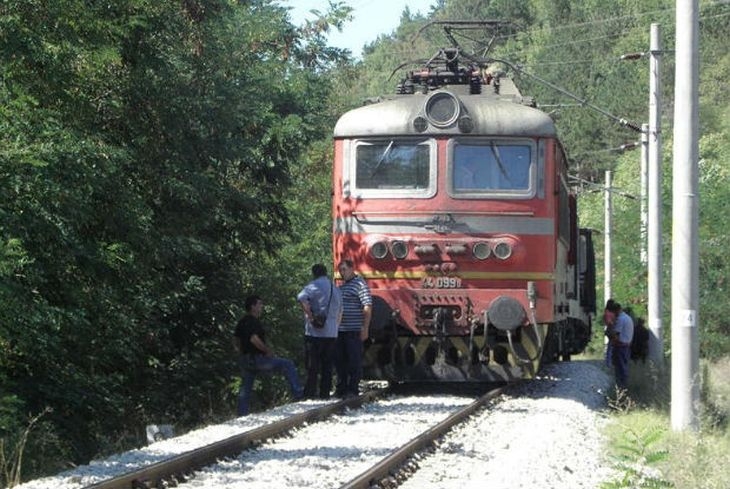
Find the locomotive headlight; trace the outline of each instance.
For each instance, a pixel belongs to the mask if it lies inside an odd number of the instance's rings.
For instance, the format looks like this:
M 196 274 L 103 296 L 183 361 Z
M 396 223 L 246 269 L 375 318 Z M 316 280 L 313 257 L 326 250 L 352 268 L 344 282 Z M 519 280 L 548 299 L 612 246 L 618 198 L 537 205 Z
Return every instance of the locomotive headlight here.
M 502 241 L 498 243 L 494 246 L 494 253 L 497 258 L 504 260 L 510 257 L 512 253 L 512 246 L 507 242 Z
M 478 242 L 473 245 L 472 251 L 474 256 L 479 260 L 483 260 L 489 257 L 491 253 L 491 249 L 488 243 L 484 242 Z
M 371 247 L 370 251 L 372 256 L 377 259 L 384 259 L 387 255 L 388 249 L 385 243 L 381 241 L 374 243 Z
M 413 125 L 414 129 L 418 132 L 425 132 L 428 127 L 428 123 L 426 119 L 424 117 L 418 116 L 413 121 Z
M 460 112 L 460 107 L 459 100 L 452 94 L 448 92 L 436 92 L 426 101 L 425 108 L 425 115 L 429 122 L 436 127 L 443 128 L 450 126 L 458 119 Z
M 391 250 L 395 258 L 399 259 L 403 259 L 407 256 L 408 252 L 408 247 L 406 243 L 402 241 L 393 241 L 391 244 Z
M 470 116 L 464 115 L 458 119 L 458 126 L 459 130 L 463 133 L 471 133 L 474 128 L 474 123 Z

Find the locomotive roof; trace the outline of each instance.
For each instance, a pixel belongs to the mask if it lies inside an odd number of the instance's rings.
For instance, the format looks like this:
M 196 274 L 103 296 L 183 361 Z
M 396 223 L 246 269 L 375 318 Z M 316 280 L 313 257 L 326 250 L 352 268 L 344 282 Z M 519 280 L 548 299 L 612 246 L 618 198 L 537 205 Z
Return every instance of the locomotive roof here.
M 414 129 L 414 119 L 423 115 L 427 101 L 436 93 L 447 92 L 458 98 L 464 115 L 468 115 L 473 122 L 473 129 L 467 135 L 480 136 L 556 137 L 556 130 L 554 122 L 546 113 L 522 103 L 522 98 L 517 91 L 499 94 L 492 93 L 470 94 L 467 87 L 459 86 L 448 86 L 425 93 L 418 93 L 403 95 L 397 95 L 392 98 L 351 110 L 340 117 L 334 129 L 334 137 L 339 138 L 378 136 L 415 136 L 464 135 L 455 122 L 448 127 L 435 127 L 431 125 L 424 131 L 420 132 Z

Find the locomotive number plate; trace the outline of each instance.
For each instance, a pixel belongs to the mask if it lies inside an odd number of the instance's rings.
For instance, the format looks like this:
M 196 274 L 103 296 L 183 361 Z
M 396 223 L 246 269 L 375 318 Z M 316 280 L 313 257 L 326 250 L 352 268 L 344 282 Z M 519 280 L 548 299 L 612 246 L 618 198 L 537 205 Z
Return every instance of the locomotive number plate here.
M 426 289 L 443 288 L 461 288 L 462 285 L 461 278 L 457 277 L 424 277 L 422 284 L 422 288 Z

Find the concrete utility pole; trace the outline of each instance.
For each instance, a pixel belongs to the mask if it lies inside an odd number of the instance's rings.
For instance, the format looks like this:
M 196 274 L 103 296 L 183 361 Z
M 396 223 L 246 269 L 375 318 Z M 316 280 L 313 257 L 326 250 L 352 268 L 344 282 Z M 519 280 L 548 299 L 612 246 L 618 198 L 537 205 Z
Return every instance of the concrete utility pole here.
M 612 172 L 608 169 L 605 173 L 605 191 L 604 242 L 604 305 L 608 299 L 612 297 L 612 256 L 611 252 L 612 218 Z
M 698 53 L 699 47 L 699 11 L 698 0 L 676 0 L 676 57 L 674 130 L 672 253 L 672 323 L 671 424 L 674 431 L 689 429 L 698 432 L 699 384 L 698 308 L 699 304 L 698 281 L 699 271 L 698 232 L 699 201 L 698 196 L 698 152 L 699 120 L 698 101 L 699 67 Z
M 648 192 L 648 171 L 649 153 L 648 149 L 649 143 L 649 124 L 642 124 L 641 145 L 640 190 L 640 236 L 641 240 L 640 253 L 640 258 L 642 265 L 646 266 L 648 261 L 647 256 L 647 240 L 648 218 L 647 206 Z
M 661 113 L 662 100 L 660 58 L 662 54 L 660 25 L 655 23 L 651 25 L 649 52 L 624 54 L 620 59 L 625 60 L 634 60 L 644 58 L 648 53 L 650 57 L 649 124 L 642 125 L 641 196 L 641 263 L 647 266 L 647 300 L 648 326 L 650 331 L 649 344 L 649 357 L 653 364 L 659 368 L 663 368 L 663 347 L 662 314 L 663 310 L 662 299 L 663 284 L 662 215 L 662 158 Z
M 664 363 L 662 318 L 663 302 L 662 200 L 662 158 L 661 113 L 662 99 L 660 59 L 662 53 L 661 40 L 661 32 L 659 24 L 653 23 L 651 27 L 650 36 L 650 88 L 648 142 L 648 267 L 647 283 L 648 301 L 648 326 L 650 331 L 649 344 L 649 359 L 659 368 L 663 368 Z

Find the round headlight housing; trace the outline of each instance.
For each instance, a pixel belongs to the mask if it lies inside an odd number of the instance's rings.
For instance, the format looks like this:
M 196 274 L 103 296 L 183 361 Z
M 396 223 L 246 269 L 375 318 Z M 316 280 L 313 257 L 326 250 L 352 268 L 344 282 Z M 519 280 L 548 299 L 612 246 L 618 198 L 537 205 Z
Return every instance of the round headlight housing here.
M 405 259 L 408 254 L 408 248 L 407 244 L 403 241 L 393 241 L 391 244 L 391 251 L 396 259 Z
M 458 99 L 452 94 L 448 92 L 436 92 L 427 101 L 425 107 L 425 115 L 429 122 L 436 127 L 443 128 L 450 126 L 457 120 L 460 114 L 460 105 Z
M 491 253 L 491 249 L 488 243 L 484 242 L 478 242 L 473 245 L 472 250 L 473 254 L 477 259 L 482 260 L 487 259 Z
M 382 259 L 386 257 L 388 252 L 387 246 L 384 241 L 379 241 L 371 245 L 370 252 L 373 257 L 377 259 Z
M 413 121 L 413 125 L 414 129 L 418 132 L 422 132 L 426 131 L 428 127 L 428 123 L 426 119 L 421 116 L 417 116 Z
M 512 247 L 509 242 L 502 241 L 495 245 L 493 250 L 496 257 L 502 260 L 505 260 L 511 256 L 512 252 Z
M 461 133 L 471 133 L 474 128 L 474 123 L 470 116 L 465 115 L 459 118 L 458 123 L 458 127 Z

